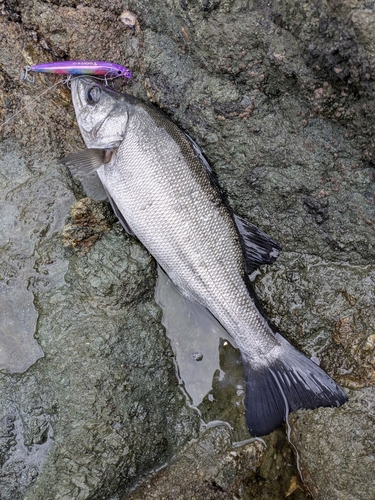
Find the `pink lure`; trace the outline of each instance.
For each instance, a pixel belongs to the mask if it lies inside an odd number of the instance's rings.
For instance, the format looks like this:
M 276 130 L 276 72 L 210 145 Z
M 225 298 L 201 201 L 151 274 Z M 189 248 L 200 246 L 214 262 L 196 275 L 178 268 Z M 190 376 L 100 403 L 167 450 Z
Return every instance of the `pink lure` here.
M 69 75 L 82 75 L 103 76 L 106 78 L 115 78 L 119 77 L 132 78 L 132 71 L 118 64 L 103 61 L 89 60 L 73 60 L 71 61 L 62 61 L 37 64 L 32 66 L 26 66 L 25 72 L 22 78 L 27 80 L 32 81 L 29 77 L 29 72 L 31 71 L 43 73 L 49 73 Z

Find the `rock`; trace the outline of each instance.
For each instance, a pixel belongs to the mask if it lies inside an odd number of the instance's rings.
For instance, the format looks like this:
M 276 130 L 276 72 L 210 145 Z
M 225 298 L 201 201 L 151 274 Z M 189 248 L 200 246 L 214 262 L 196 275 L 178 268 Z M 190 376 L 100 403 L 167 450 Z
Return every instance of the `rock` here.
M 345 500 L 354 499 L 363 500 L 368 499 L 375 487 L 375 479 L 372 473 L 375 467 L 375 460 L 373 452 L 373 430 L 375 419 L 373 390 L 369 388 L 350 392 L 350 400 L 348 404 L 336 411 L 330 409 L 304 412 L 300 411 L 291 417 L 293 431 L 291 439 L 298 443 L 302 469 L 305 475 L 305 479 L 315 498 L 327 500 L 340 499 Z M 304 432 L 310 427 L 314 432 Z
M 175 457 L 170 466 L 160 470 L 150 479 L 145 482 L 126 498 L 130 500 L 150 499 L 181 500 L 189 498 L 193 500 L 204 499 L 211 500 L 233 498 L 243 498 L 254 500 L 261 498 L 276 499 L 289 497 L 299 500 L 305 497 L 304 488 L 297 476 L 293 475 L 295 469 L 289 461 L 293 461 L 292 451 L 285 445 L 285 434 L 281 431 L 276 431 L 264 441 L 256 438 L 237 443 L 233 448 L 233 436 L 228 425 L 217 423 L 206 429 L 199 439 L 184 449 Z M 275 478 L 278 484 L 275 490 Z
M 167 500 L 188 498 L 193 499 L 205 498 L 209 500 L 234 497 L 238 492 L 245 481 L 249 481 L 260 466 L 263 453 L 263 445 L 258 439 L 233 449 L 229 426 L 220 425 L 215 427 L 208 428 L 198 441 L 192 444 L 180 454 L 169 467 L 163 469 L 137 491 L 129 496 L 129 500 L 138 500 L 146 498 L 153 499 L 163 498 Z
M 16 262 L 21 272 L 12 280 L 22 283 L 31 295 L 38 317 L 35 339 L 23 340 L 25 352 L 18 350 L 18 362 L 33 364 L 30 355 L 36 344 L 45 357 L 30 367 L 23 376 L 2 375 L 0 417 L 2 423 L 0 452 L 2 499 L 83 498 L 103 489 L 108 494 L 134 482 L 137 476 L 166 461 L 176 447 L 197 435 L 198 414 L 185 406 L 185 399 L 178 386 L 175 376 L 171 350 L 160 324 L 160 313 L 152 298 L 155 271 L 152 260 L 139 243 L 126 237 L 118 224 L 109 232 L 110 216 L 101 233 L 103 203 L 83 199 L 73 205 L 72 213 L 77 223 L 92 224 L 102 236 L 87 253 L 64 250 L 61 230 L 75 196 L 69 188 L 69 172 L 38 160 L 27 168 L 23 159 L 9 160 L 7 154 L 18 155 L 17 144 L 8 142 L 2 143 L 2 158 L 6 160 L 2 172 L 4 201 L 21 206 L 22 233 L 26 236 L 27 245 L 17 231 L 11 234 L 10 244 L 4 246 L 2 257 L 9 264 Z M 22 295 L 12 310 L 4 310 L 17 333 L 15 318 L 28 307 Z M 24 370 L 11 365 L 11 372 Z
M 75 203 L 70 209 L 71 219 L 67 222 L 62 230 L 62 242 L 64 246 L 71 248 L 82 254 L 87 252 L 92 246 L 102 235 L 110 230 L 111 226 L 110 222 L 114 222 L 116 218 L 109 208 L 108 203 L 95 201 L 90 198 L 83 198 Z
M 21 0 L 2 4 L 0 23 L 0 116 L 2 121 L 21 111 L 1 128 L 1 171 L 0 288 L 4 315 L 0 320 L 0 340 L 7 353 L 1 357 L 0 454 L 2 500 L 119 498 L 177 453 L 181 464 L 184 445 L 199 434 L 200 414 L 187 404 L 176 377 L 171 348 L 160 322 L 161 312 L 154 302 L 155 266 L 145 250 L 106 215 L 88 228 L 100 236 L 83 255 L 63 246 L 61 234 L 71 206 L 85 198 L 104 198 L 92 180 L 78 179 L 56 163 L 59 157 L 83 147 L 75 120 L 69 89 L 51 75 L 38 75 L 35 84 L 19 81 L 20 70 L 27 64 L 59 59 L 105 59 L 128 66 L 135 75 L 131 82 L 115 81 L 115 87 L 156 103 L 200 145 L 215 171 L 233 209 L 259 226 L 280 243 L 284 251 L 274 265 L 257 273 L 254 284 L 269 314 L 282 333 L 308 355 L 319 358 L 321 365 L 350 391 L 350 402 L 344 408 L 299 412 L 291 417 L 292 440 L 299 453 L 304 479 L 317 499 L 371 498 L 374 489 L 371 458 L 375 453 L 372 439 L 374 391 L 374 342 L 373 307 L 375 230 L 374 53 L 374 8 L 371 2 L 298 2 L 291 0 L 280 2 L 170 0 L 166 2 L 139 0 L 80 3 L 70 0 L 49 2 Z M 235 470 L 223 489 L 242 498 L 304 498 L 291 455 L 278 430 L 269 437 L 272 454 L 255 455 L 261 466 L 249 481 Z M 244 440 L 243 412 L 239 410 L 237 354 L 229 348 L 221 351 L 220 367 L 237 366 L 233 373 L 214 375 L 213 388 L 199 407 L 205 421 L 227 419 L 234 425 L 232 440 Z M 231 447 L 207 455 L 207 460 L 219 474 Z M 80 229 L 71 226 L 70 241 L 87 242 L 89 210 Z M 175 486 L 181 492 L 186 482 L 182 472 Z M 200 489 L 197 498 L 207 498 L 208 490 Z M 169 476 L 168 468 L 155 479 Z M 179 470 L 191 470 L 187 462 Z M 168 491 L 159 482 L 158 491 Z

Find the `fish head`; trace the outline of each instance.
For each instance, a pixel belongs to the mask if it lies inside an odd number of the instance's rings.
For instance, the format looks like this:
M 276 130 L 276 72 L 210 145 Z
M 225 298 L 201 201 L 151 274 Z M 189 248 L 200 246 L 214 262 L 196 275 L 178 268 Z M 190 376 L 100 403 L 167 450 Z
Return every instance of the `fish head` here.
M 131 97 L 117 92 L 104 85 L 101 84 L 95 79 L 86 76 L 73 78 L 71 84 L 71 91 L 73 103 L 78 124 L 85 143 L 88 148 L 93 148 L 110 149 L 117 148 L 124 139 L 131 109 L 132 108 Z

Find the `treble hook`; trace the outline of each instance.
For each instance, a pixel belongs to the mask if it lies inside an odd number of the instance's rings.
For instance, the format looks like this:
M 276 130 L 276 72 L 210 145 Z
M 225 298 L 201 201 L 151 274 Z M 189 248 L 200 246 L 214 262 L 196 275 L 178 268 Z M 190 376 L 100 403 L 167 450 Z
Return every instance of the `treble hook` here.
M 63 82 L 67 85 L 68 89 L 72 89 L 71 88 L 72 75 L 69 75 Z
M 27 66 L 29 65 L 25 66 L 25 70 L 21 72 L 20 79 L 21 81 L 25 80 L 31 82 L 29 83 L 34 83 L 35 81 L 35 76 L 31 78 L 29 74 L 30 70 L 31 70 L 31 66 Z

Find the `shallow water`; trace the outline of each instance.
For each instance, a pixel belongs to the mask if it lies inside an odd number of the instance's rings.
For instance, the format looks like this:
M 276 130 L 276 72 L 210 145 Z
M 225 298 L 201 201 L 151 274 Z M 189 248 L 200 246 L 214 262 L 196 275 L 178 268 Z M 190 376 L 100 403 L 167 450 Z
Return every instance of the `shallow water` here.
M 184 388 L 192 404 L 199 410 L 202 420 L 206 424 L 218 421 L 225 421 L 232 427 L 234 441 L 241 441 L 249 437 L 248 431 L 244 414 L 245 409 L 243 404 L 244 390 L 242 362 L 240 352 L 236 347 L 234 341 L 216 319 L 203 307 L 183 297 L 176 287 L 162 269 L 158 265 L 158 279 L 155 291 L 155 299 L 163 311 L 162 323 L 170 340 L 176 359 L 176 370 L 180 383 Z
M 16 204 L 5 199 L 7 191 L 2 189 L 2 200 L 0 200 L 0 220 L 2 221 L 0 229 L 0 246 L 3 250 L 0 259 L 0 302 L 1 306 L 0 319 L 0 369 L 12 373 L 22 373 L 37 360 L 45 355 L 34 337 L 38 315 L 33 303 L 34 298 L 32 292 L 28 290 L 28 278 L 34 274 L 35 258 L 32 257 L 33 247 L 31 240 L 30 230 L 20 221 L 21 213 Z M 3 170 L 3 175 L 0 182 L 4 188 L 6 171 Z M 27 256 L 19 259 L 16 255 L 20 252 Z
M 219 350 L 221 340 L 231 340 L 226 331 L 212 315 L 204 308 L 184 298 L 173 283 L 158 265 L 158 280 L 155 292 L 155 299 L 163 310 L 163 317 L 162 322 L 171 341 L 173 350 L 175 354 L 180 378 L 184 384 L 186 390 L 195 406 L 199 405 L 212 388 L 212 382 L 215 372 L 220 369 Z
M 38 359 L 44 356 L 42 349 L 34 338 L 38 315 L 33 304 L 33 294 L 27 290 L 27 282 L 20 280 L 13 285 L 0 284 L 1 307 L 0 322 L 0 370 L 4 370 L 10 373 L 21 373 L 25 371 Z
M 43 288 L 55 286 L 63 281 L 67 266 L 62 266 L 48 256 L 40 257 L 39 242 L 42 235 L 51 237 L 60 231 L 74 197 L 67 189 L 56 172 L 55 177 L 47 179 L 49 165 L 47 159 L 45 164 L 38 163 L 34 164 L 15 154 L 16 146 L 10 141 L 4 141 L 0 146 L 0 326 L 0 371 L 11 373 L 21 373 L 25 371 L 40 358 L 44 356 L 43 351 L 34 336 L 36 332 L 38 313 L 34 305 L 33 284 L 37 281 L 43 282 Z

